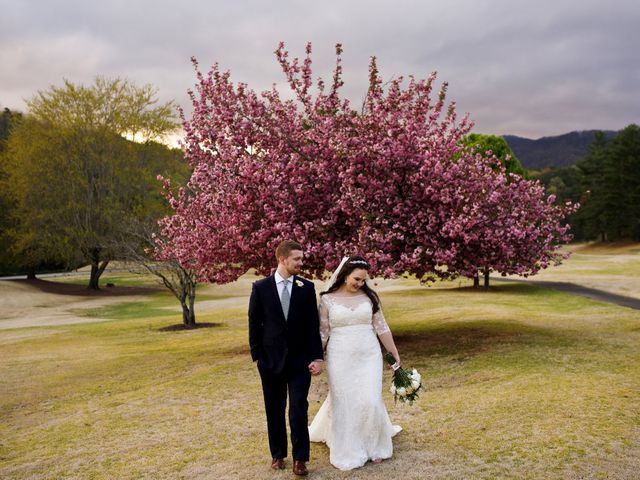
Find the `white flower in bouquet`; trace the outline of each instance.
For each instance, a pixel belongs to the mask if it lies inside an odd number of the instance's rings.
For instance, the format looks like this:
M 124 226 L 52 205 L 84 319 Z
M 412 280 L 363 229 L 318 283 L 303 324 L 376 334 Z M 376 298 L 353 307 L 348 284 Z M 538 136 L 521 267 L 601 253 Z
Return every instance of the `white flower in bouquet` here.
M 408 370 L 396 366 L 396 359 L 388 352 L 384 357 L 387 363 L 395 367 L 391 384 L 390 391 L 394 396 L 394 400 L 397 402 L 398 398 L 401 402 L 409 402 L 411 405 L 418 397 L 418 392 L 421 388 L 421 377 L 416 369 Z

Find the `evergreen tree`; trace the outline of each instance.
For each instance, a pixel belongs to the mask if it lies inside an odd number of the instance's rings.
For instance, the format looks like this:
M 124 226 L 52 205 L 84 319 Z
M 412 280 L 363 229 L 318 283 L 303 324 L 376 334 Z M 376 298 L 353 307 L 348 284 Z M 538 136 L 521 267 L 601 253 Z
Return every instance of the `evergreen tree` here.
M 626 238 L 640 240 L 640 127 L 632 124 L 619 132 L 615 138 L 608 142 L 602 133 L 597 134 L 585 158 L 577 164 L 582 176 L 582 187 L 589 194 L 576 218 L 576 222 L 584 229 L 585 235 L 588 239 L 596 238 L 613 241 Z
M 610 143 L 605 161 L 604 178 L 604 184 L 606 188 L 604 195 L 606 229 L 611 239 L 616 240 L 624 238 L 640 240 L 640 127 L 633 124 L 623 129 Z
M 608 142 L 605 136 L 602 132 L 596 132 L 594 140 L 590 146 L 587 153 L 583 159 L 576 164 L 582 175 L 582 185 L 583 189 L 586 193 L 585 201 L 581 208 L 576 215 L 577 222 L 583 225 L 584 232 L 587 238 L 599 238 L 603 241 L 606 240 L 606 230 L 605 213 L 606 207 L 604 199 L 605 197 L 604 172 L 608 148 Z

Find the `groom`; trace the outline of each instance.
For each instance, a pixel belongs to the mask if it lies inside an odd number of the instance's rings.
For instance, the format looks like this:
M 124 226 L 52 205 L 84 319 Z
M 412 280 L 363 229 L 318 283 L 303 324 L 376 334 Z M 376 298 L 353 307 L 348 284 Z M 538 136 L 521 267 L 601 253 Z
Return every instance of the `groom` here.
M 285 240 L 276 248 L 277 270 L 273 275 L 253 284 L 249 305 L 249 340 L 252 359 L 256 361 L 262 384 L 267 420 L 269 443 L 273 469 L 285 469 L 284 459 L 287 455 L 287 436 L 285 420 L 287 391 L 289 396 L 289 415 L 293 460 L 293 472 L 297 475 L 308 475 L 305 463 L 309 460 L 308 405 L 307 397 L 312 376 L 322 372 L 322 345 L 319 333 L 319 321 L 314 284 L 298 276 L 303 263 L 303 247 L 297 242 Z

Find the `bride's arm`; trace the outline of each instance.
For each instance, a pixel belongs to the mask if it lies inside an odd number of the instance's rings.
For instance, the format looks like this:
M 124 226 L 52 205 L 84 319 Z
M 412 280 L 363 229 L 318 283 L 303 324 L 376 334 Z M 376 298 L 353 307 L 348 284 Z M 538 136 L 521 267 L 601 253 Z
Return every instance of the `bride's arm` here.
M 324 296 L 321 296 L 319 307 L 320 329 L 320 334 L 322 345 L 323 350 L 326 350 L 326 346 L 330 335 L 330 326 L 328 310 L 327 302 Z
M 378 335 L 379 338 L 386 350 L 392 354 L 396 361 L 397 366 L 401 366 L 400 356 L 394 342 L 393 337 L 391 331 L 389 331 L 382 334 Z
M 401 366 L 400 357 L 391 332 L 380 308 L 377 312 L 373 314 L 373 318 L 372 322 L 375 330 L 381 342 L 386 350 L 392 354 L 396 361 L 397 366 Z

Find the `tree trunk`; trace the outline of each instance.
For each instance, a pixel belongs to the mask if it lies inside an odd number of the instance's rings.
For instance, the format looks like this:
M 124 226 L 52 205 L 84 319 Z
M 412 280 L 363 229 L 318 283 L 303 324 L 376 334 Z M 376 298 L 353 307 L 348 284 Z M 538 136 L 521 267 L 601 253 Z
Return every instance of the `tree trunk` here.
M 182 305 L 183 323 L 186 328 L 194 328 L 196 323 L 195 320 L 195 313 L 192 306 L 191 308 L 187 303 L 188 302 L 183 302 Z
M 145 264 L 147 270 L 161 279 L 163 284 L 170 290 L 180 303 L 182 310 L 183 325 L 187 328 L 195 328 L 196 324 L 195 311 L 194 305 L 195 301 L 197 283 L 194 274 L 189 270 L 184 268 L 175 261 L 171 261 L 167 263 L 174 271 L 166 275 L 161 271 L 150 267 L 149 264 Z
M 489 288 L 489 278 L 490 280 L 489 274 L 490 272 L 488 267 L 485 267 L 484 272 L 484 288 L 487 289 Z
M 95 290 L 99 290 L 99 280 L 100 274 L 98 273 L 99 271 L 99 266 L 96 264 L 92 263 L 91 268 L 90 278 L 88 288 L 91 289 Z
M 183 323 L 188 328 L 194 328 L 196 324 L 194 305 L 195 304 L 196 288 L 196 283 L 189 273 L 184 276 L 183 294 L 181 301 L 183 316 Z
M 477 271 L 476 271 L 473 277 L 473 287 L 477 289 L 480 285 L 479 279 L 479 275 Z
M 29 268 L 28 272 L 27 273 L 27 279 L 30 280 L 35 280 L 36 278 L 36 272 L 35 268 Z
M 99 290 L 99 281 L 100 277 L 105 270 L 110 260 L 105 260 L 100 263 L 98 257 L 99 253 L 96 253 L 92 260 L 90 278 L 88 288 L 95 290 Z

